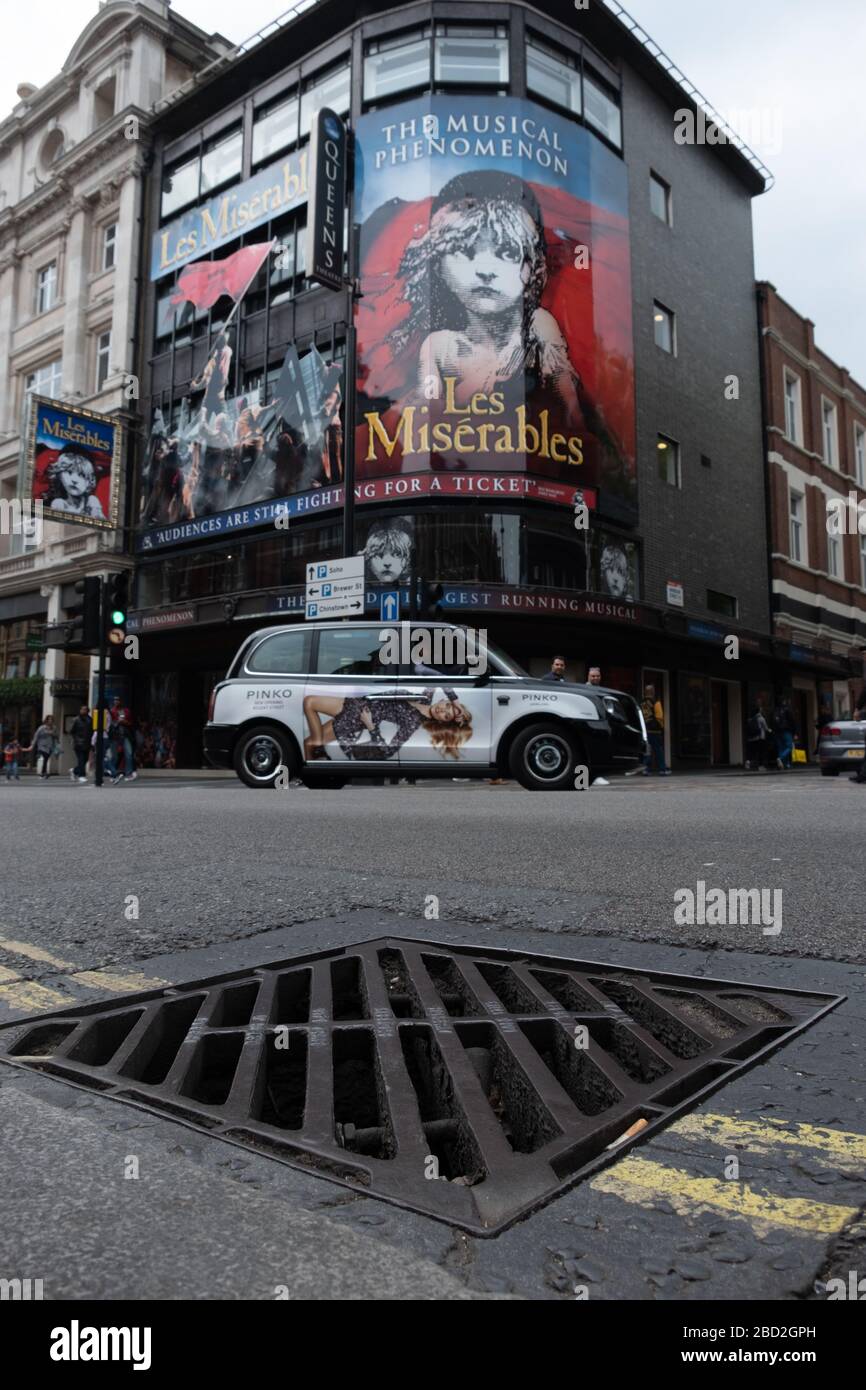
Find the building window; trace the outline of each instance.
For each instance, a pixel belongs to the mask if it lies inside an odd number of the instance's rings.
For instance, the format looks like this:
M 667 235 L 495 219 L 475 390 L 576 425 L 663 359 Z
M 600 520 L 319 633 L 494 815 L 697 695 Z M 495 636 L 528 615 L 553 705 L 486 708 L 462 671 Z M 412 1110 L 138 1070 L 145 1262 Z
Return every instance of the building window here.
M 375 101 L 384 99 L 404 90 L 430 86 L 430 29 L 425 29 L 368 44 L 364 67 L 364 101 Z
M 349 110 L 351 89 L 350 66 L 346 63 L 312 80 L 305 89 L 302 95 L 300 109 L 300 138 L 310 134 L 313 114 L 322 106 L 329 107 L 339 115 L 345 115 Z
M 98 335 L 96 342 L 96 392 L 102 391 L 110 372 L 111 338 L 112 336 L 110 330 Z
M 466 87 L 481 85 L 507 86 L 509 79 L 508 46 L 507 30 L 503 25 L 475 27 L 437 23 L 434 50 L 434 78 L 437 83 L 459 84 Z
M 828 547 L 828 575 L 832 578 L 840 578 L 840 540 L 838 535 L 828 533 L 827 539 Z
M 738 613 L 738 602 L 736 597 L 715 590 L 707 590 L 706 606 L 709 610 L 736 620 Z
M 652 213 L 667 225 L 671 225 L 671 192 L 670 185 L 653 172 L 650 172 L 650 205 Z
M 527 41 L 526 50 L 527 89 L 555 104 L 577 114 L 581 113 L 580 79 L 575 58 L 549 46 L 533 36 Z
M 113 118 L 116 106 L 116 78 L 111 77 L 98 88 L 94 95 L 94 130 Z
M 196 201 L 199 193 L 199 157 L 196 156 L 166 171 L 163 178 L 161 209 L 161 218 L 166 219 L 179 209 Z
M 241 130 L 236 130 L 227 136 L 223 136 L 206 147 L 201 160 L 201 195 L 208 193 L 239 177 L 242 169 L 243 143 L 243 135 Z
M 854 430 L 855 475 L 858 484 L 866 489 L 866 428 L 855 423 Z
M 102 270 L 106 271 L 114 268 L 116 261 L 117 237 L 117 223 L 106 226 L 103 230 L 102 253 Z
M 793 443 L 801 445 L 800 379 L 785 368 L 784 377 L 785 415 L 785 432 L 788 439 Z
M 659 475 L 660 479 L 671 487 L 681 488 L 681 475 L 679 445 L 673 440 L 660 434 L 657 439 L 657 451 Z
M 657 302 L 653 304 L 654 341 L 657 347 L 670 354 L 675 355 L 676 350 L 675 339 L 675 318 L 674 313 Z
M 585 120 L 609 140 L 616 148 L 621 148 L 621 118 L 615 91 L 603 83 L 601 79 L 587 75 L 584 79 L 584 96 Z
M 284 149 L 297 142 L 299 127 L 299 102 L 295 96 L 257 114 L 253 130 L 252 160 L 255 165 L 271 158 Z
M 62 390 L 62 359 L 57 359 L 38 368 L 27 376 L 25 380 L 25 388 L 26 392 L 48 397 L 53 399 L 58 397 Z
M 859 536 L 860 560 L 860 579 L 861 587 L 866 588 L 866 535 Z
M 38 270 L 36 280 L 36 314 L 42 314 L 48 311 L 55 305 L 57 298 L 57 262 L 53 261 Z
M 835 407 L 831 400 L 827 400 L 822 397 L 822 457 L 828 468 L 838 468 L 840 464 L 840 449 L 838 449 L 838 439 L 835 430 Z
M 790 559 L 798 563 L 804 563 L 804 539 L 803 535 L 804 515 L 804 495 L 791 491 L 789 505 L 790 511 Z
M 824 463 L 829 467 L 838 468 L 837 414 L 835 405 L 822 397 L 822 455 Z

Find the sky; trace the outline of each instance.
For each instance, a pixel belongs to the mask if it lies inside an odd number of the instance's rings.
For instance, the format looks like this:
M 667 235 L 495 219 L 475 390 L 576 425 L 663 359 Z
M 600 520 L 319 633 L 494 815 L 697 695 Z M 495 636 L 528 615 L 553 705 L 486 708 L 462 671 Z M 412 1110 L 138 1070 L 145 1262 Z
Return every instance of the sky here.
M 756 277 L 769 280 L 795 309 L 814 321 L 817 345 L 866 387 L 866 179 L 864 175 L 862 95 L 866 28 L 866 4 L 861 0 L 799 0 L 700 0 L 628 0 L 626 8 L 678 67 L 748 142 L 777 178 L 773 188 L 753 201 Z M 0 65 L 0 113 L 10 111 L 16 100 L 15 89 L 23 80 L 41 85 L 57 73 L 82 29 L 96 11 L 96 0 L 27 0 L 27 4 L 13 5 L 4 4 L 4 40 Z M 217 30 L 236 43 L 244 40 L 288 7 L 285 0 L 174 0 L 180 14 L 210 32 Z

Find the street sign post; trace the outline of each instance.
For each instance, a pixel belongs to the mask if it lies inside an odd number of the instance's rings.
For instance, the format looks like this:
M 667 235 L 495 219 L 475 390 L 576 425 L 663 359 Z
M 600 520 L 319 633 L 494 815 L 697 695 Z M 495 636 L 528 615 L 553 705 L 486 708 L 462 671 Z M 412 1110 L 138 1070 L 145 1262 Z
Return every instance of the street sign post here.
M 305 619 L 310 620 L 341 617 L 359 617 L 363 615 L 365 591 L 363 556 L 352 556 L 333 560 L 308 563 L 306 572 Z

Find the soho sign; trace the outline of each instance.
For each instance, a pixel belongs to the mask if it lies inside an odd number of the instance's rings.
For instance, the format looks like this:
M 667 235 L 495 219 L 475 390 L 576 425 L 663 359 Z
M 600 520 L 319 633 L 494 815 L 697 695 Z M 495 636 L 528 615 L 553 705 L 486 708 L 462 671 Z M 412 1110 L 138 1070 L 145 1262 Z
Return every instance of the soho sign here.
M 341 118 L 329 108 L 323 107 L 315 115 L 311 137 L 310 166 L 310 186 L 306 248 L 306 273 L 312 279 L 334 290 L 342 289 L 345 242 L 345 205 L 347 130 Z

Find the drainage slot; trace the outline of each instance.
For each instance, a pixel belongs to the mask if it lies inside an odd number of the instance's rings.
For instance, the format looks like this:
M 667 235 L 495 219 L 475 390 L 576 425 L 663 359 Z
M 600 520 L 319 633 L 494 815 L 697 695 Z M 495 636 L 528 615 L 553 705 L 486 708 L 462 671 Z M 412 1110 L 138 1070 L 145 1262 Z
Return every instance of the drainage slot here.
M 439 995 L 449 1015 L 453 1017 L 476 1016 L 481 1015 L 483 1011 L 475 995 L 469 987 L 454 961 L 448 957 L 436 955 L 424 954 L 422 960 Z
M 733 1060 L 746 1059 L 774 1041 L 785 1036 L 787 1029 L 780 1025 L 766 1027 L 758 1033 L 725 1050 L 724 1057 Z
M 275 1006 L 273 1023 L 280 1024 L 306 1023 L 309 1019 L 310 1004 L 311 972 L 309 968 L 279 975 L 275 992 Z
M 225 989 L 219 999 L 209 1021 L 211 1027 L 242 1027 L 249 1024 L 259 989 L 259 982 L 253 982 L 248 984 L 238 985 Z
M 485 1171 L 481 1156 L 461 1108 L 455 1099 L 453 1082 L 447 1070 L 431 1028 L 410 1025 L 400 1030 L 400 1039 L 407 1070 L 418 1100 L 420 1118 L 430 1153 L 437 1158 L 440 1177 L 452 1180 L 458 1177 L 470 1179 L 469 1186 L 483 1179 Z
M 28 1029 L 9 1051 L 10 1056 L 46 1057 L 51 1055 L 65 1038 L 79 1026 L 80 1019 L 73 1021 L 39 1025 Z
M 390 1004 L 395 1015 L 401 1018 L 424 1018 L 424 1011 L 414 985 L 407 973 L 403 953 L 393 950 L 380 950 L 377 955 L 387 989 Z
M 298 1130 L 302 1129 L 306 1100 L 307 1076 L 307 1038 L 304 1032 L 294 1031 L 288 1035 L 288 1048 L 276 1048 L 272 1036 L 268 1039 L 264 1096 L 259 1118 L 262 1122 L 281 1129 Z
M 104 1065 L 109 1062 L 143 1014 L 143 1009 L 137 1009 L 95 1020 L 71 1050 L 68 1056 L 70 1060 L 82 1062 L 92 1066 Z
M 641 994 L 637 989 L 620 980 L 592 979 L 590 983 L 610 998 L 621 1008 L 629 1014 L 632 1020 L 642 1027 L 676 1056 L 682 1058 L 692 1058 L 710 1047 L 709 1043 L 700 1038 L 666 1011 Z
M 359 957 L 351 957 L 333 962 L 331 966 L 331 974 L 333 998 L 333 1019 L 351 1021 L 365 1019 L 369 1017 L 366 999 L 361 980 L 361 963 Z
M 168 1001 L 156 1015 L 119 1074 L 149 1085 L 159 1085 L 165 1080 L 177 1056 L 179 1050 L 206 996 L 202 994 Z
M 191 1099 L 210 1105 L 223 1105 L 228 1098 L 243 1046 L 244 1034 L 239 1032 L 234 1034 L 209 1034 L 201 1038 L 196 1048 L 189 1072 L 180 1093 Z
M 559 1135 L 560 1131 L 492 1023 L 456 1024 L 457 1034 L 475 1070 L 492 1110 L 496 1116 L 509 1143 L 516 1152 L 532 1153 Z
M 567 1011 L 576 1013 L 593 1012 L 601 1012 L 602 1005 L 583 990 L 567 975 L 551 971 L 531 970 L 531 974 L 547 992 L 553 996 Z
M 670 1106 L 691 1098 L 713 1081 L 730 1073 L 731 1067 L 720 1062 L 707 1064 L 654 1096 L 654 1103 Z
M 726 1038 L 735 1036 L 741 1029 L 742 1025 L 737 1023 L 734 1018 L 704 996 L 683 991 L 662 989 L 657 988 L 654 992 L 658 997 L 669 1001 L 684 1018 L 688 1022 L 702 1028 L 714 1038 Z
M 388 1111 L 384 1099 L 384 1088 L 373 1034 L 364 1028 L 337 1031 L 333 1038 L 334 1117 L 338 1141 L 346 1148 L 380 1158 L 394 1157 L 395 1145 Z
M 521 1014 L 537 1014 L 543 1012 L 542 1006 L 533 994 L 509 967 L 492 963 L 476 962 L 479 972 L 510 1013 Z
M 791 1021 L 790 1015 L 770 1002 L 752 995 L 735 993 L 725 993 L 718 997 L 732 1001 L 738 1011 L 757 1022 L 770 1023 L 783 1022 L 787 1023 Z
M 586 1024 L 592 1040 L 612 1056 L 624 1072 L 634 1080 L 647 1083 L 659 1078 L 671 1070 L 670 1066 L 650 1049 L 625 1026 L 617 1022 L 601 1020 L 589 1020 Z
M 520 1027 L 545 1064 L 580 1112 L 587 1115 L 597 1115 L 622 1099 L 621 1094 L 595 1064 L 585 1049 L 577 1048 L 573 1037 L 554 1020 L 540 1020 L 521 1023 Z

